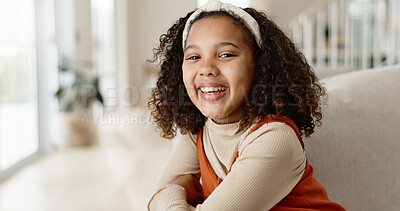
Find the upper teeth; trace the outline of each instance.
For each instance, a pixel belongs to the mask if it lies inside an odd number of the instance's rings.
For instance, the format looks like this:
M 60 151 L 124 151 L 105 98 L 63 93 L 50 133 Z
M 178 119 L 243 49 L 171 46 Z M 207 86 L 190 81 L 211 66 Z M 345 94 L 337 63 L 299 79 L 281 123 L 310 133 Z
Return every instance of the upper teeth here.
M 227 89 L 224 87 L 202 87 L 200 88 L 202 92 L 212 92 L 223 91 Z

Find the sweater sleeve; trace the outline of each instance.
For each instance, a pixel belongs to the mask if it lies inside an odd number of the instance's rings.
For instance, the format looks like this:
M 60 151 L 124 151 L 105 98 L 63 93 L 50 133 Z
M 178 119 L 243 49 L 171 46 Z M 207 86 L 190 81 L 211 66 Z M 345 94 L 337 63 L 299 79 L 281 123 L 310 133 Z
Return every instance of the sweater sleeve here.
M 297 138 L 293 130 L 288 125 L 277 123 L 273 123 L 264 125 L 245 139 L 239 149 L 239 157 L 233 165 L 231 171 L 222 182 L 206 200 L 195 208 L 191 207 L 190 205 L 182 206 L 182 202 L 186 193 L 182 190 L 182 198 L 164 206 L 164 210 L 202 210 L 206 211 L 215 210 L 267 210 L 271 208 L 290 193 L 301 177 L 305 167 L 305 155 Z
M 191 135 L 183 135 L 178 138 L 175 149 L 173 151 L 161 176 L 157 189 L 151 198 L 148 204 L 148 209 L 152 211 L 163 210 L 161 211 L 170 210 L 188 210 L 195 208 L 191 206 L 186 202 L 186 192 L 184 188 L 178 185 L 174 184 L 170 184 L 174 179 L 181 175 L 192 174 L 200 174 L 200 168 L 197 153 L 196 143 L 194 137 Z

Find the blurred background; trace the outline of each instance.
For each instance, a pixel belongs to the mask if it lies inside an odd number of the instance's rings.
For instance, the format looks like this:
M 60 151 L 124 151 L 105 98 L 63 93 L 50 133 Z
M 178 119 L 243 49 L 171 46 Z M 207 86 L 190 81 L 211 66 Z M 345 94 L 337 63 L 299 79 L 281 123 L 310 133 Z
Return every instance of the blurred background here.
M 157 46 L 159 37 L 180 17 L 206 2 L 205 0 L 146 0 L 0 0 L 0 210 L 8 211 L 33 210 L 41 211 L 68 210 L 144 210 L 173 147 L 173 142 L 161 138 L 150 121 L 147 103 L 151 89 L 154 85 L 158 66 L 145 61 L 152 58 L 152 49 Z M 233 0 L 227 1 L 242 7 L 250 6 L 265 11 L 300 48 L 321 77 L 364 68 L 373 68 L 383 63 L 390 64 L 400 61 L 399 19 L 400 1 L 392 0 Z

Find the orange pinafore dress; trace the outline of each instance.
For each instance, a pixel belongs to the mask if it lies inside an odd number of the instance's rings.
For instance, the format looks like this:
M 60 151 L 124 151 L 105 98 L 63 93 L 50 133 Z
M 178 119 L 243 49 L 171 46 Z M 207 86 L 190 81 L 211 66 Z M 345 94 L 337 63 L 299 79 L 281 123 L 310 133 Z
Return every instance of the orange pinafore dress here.
M 313 175 L 313 168 L 307 161 L 305 170 L 301 179 L 289 194 L 284 198 L 270 210 L 275 211 L 310 211 L 314 210 L 333 211 L 341 211 L 345 209 L 335 202 L 330 201 L 324 188 L 315 178 Z M 202 132 L 201 128 L 197 134 L 197 151 L 199 159 L 202 182 L 202 189 L 205 200 L 222 181 L 214 172 L 206 156 L 204 151 L 202 137 Z M 258 129 L 264 124 L 272 122 L 283 122 L 292 128 L 295 132 L 304 150 L 304 144 L 301 138 L 298 128 L 292 120 L 286 117 L 273 116 L 265 119 L 254 127 L 251 130 L 247 136 Z M 238 157 L 238 151 L 233 161 L 231 167 Z

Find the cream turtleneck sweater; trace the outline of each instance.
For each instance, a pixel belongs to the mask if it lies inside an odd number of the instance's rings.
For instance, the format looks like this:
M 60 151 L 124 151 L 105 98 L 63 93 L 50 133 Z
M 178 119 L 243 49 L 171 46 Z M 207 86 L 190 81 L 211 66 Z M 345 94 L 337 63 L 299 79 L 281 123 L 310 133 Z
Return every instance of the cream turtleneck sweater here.
M 181 136 L 178 140 L 175 148 L 161 177 L 158 188 L 150 200 L 147 208 L 152 211 L 164 210 L 216 210 L 220 211 L 229 210 L 268 210 L 289 194 L 301 178 L 306 166 L 306 160 L 305 153 L 293 129 L 284 123 L 274 122 L 266 124 L 245 138 L 251 129 L 239 133 L 239 122 L 230 124 L 216 124 L 211 119 L 207 119 L 203 131 L 203 139 L 204 149 L 209 162 L 217 176 L 223 180 L 216 190 L 201 204 L 194 207 L 186 203 L 186 192 L 184 188 L 175 184 L 170 184 L 177 176 L 187 174 L 199 174 L 200 170 L 196 146 L 196 137 L 190 134 Z M 228 171 L 237 151 L 239 151 L 239 156 L 232 168 L 231 172 L 227 175 Z

